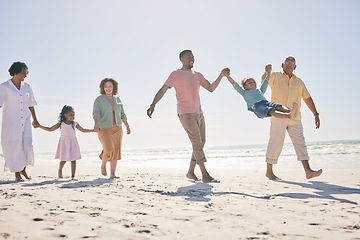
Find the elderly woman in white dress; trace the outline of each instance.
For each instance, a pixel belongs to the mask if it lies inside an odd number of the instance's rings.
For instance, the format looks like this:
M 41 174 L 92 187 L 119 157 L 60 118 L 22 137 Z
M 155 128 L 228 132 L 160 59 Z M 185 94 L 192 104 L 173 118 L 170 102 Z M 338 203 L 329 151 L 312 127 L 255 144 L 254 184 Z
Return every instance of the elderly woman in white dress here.
M 36 103 L 33 92 L 29 84 L 24 82 L 24 80 L 28 73 L 28 69 L 25 63 L 19 62 L 14 62 L 10 68 L 9 72 L 12 78 L 0 85 L 0 108 L 3 108 L 2 128 L 1 137 L 1 143 L 3 151 L 3 155 L 5 160 L 5 168 L 15 173 L 15 181 L 22 181 L 22 174 L 26 179 L 30 179 L 26 172 L 26 166 L 34 164 L 34 154 L 32 142 L 31 115 L 33 119 L 32 124 L 35 128 L 39 126 L 36 116 L 34 107 Z

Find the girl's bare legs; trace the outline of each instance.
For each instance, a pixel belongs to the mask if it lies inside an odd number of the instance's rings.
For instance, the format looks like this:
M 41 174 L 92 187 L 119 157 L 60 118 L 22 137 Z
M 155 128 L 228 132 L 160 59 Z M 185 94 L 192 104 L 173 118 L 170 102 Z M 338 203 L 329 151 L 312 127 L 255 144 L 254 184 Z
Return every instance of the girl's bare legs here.
M 58 178 L 63 178 L 63 173 L 62 175 L 63 168 L 66 162 L 67 161 L 60 161 L 59 166 L 58 174 Z
M 75 179 L 76 165 L 76 161 L 72 161 L 71 164 L 71 179 L 73 180 L 77 180 Z

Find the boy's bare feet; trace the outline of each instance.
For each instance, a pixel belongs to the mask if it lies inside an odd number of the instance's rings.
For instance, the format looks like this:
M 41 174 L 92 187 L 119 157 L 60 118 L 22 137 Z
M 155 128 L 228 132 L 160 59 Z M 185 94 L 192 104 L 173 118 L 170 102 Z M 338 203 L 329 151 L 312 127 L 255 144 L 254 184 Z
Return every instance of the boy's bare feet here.
M 296 116 L 297 116 L 298 104 L 297 102 L 293 102 L 292 105 L 292 106 L 289 117 L 290 117 L 291 120 L 295 120 Z
M 309 179 L 320 176 L 322 174 L 323 170 L 321 169 L 317 171 L 310 170 L 312 171 L 307 171 L 306 174 L 306 178 Z
M 24 176 L 27 180 L 31 180 L 31 177 L 27 175 L 26 170 L 26 166 L 21 172 L 20 170 L 20 174 Z
M 195 181 L 199 181 L 199 180 L 195 174 L 193 173 L 187 173 L 186 177 L 189 179 L 191 179 Z
M 269 180 L 273 180 L 277 181 L 278 180 L 282 180 L 273 173 L 268 173 L 267 171 L 266 176 Z

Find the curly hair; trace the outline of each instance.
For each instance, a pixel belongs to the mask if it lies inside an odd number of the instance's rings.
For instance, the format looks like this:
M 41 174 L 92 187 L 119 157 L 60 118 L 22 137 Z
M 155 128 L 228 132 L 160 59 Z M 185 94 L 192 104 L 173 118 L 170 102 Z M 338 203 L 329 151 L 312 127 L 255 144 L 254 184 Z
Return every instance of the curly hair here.
M 10 76 L 13 76 L 22 72 L 23 69 L 26 69 L 27 71 L 28 68 L 26 64 L 22 62 L 18 61 L 19 62 L 14 62 L 9 69 Z
M 66 121 L 65 113 L 66 114 L 68 114 L 70 112 L 74 112 L 74 108 L 68 105 L 64 105 L 64 107 L 62 109 L 60 114 L 59 115 L 59 119 L 58 119 L 61 127 L 61 123 Z M 72 120 L 71 124 L 73 129 L 75 129 L 74 123 Z
M 104 83 L 111 82 L 113 86 L 113 95 L 117 95 L 118 93 L 118 83 L 115 79 L 111 78 L 106 78 L 102 79 L 99 86 L 100 88 L 100 94 L 105 94 L 104 86 L 106 84 Z

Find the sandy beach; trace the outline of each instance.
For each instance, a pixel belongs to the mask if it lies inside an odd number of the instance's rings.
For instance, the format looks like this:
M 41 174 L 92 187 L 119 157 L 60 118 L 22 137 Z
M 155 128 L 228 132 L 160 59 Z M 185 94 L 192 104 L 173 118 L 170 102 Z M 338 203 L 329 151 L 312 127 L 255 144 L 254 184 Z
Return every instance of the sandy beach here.
M 64 179 L 57 179 L 57 164 L 42 166 L 29 167 L 28 172 L 32 177 L 32 181 L 14 182 L 12 173 L 7 172 L 0 174 L 0 239 L 360 239 L 360 170 L 325 170 L 321 177 L 310 181 L 305 179 L 302 169 L 294 170 L 276 170 L 276 174 L 284 180 L 278 181 L 269 181 L 264 176 L 264 170 L 208 170 L 222 182 L 209 184 L 187 180 L 184 176 L 187 169 L 123 168 L 119 162 L 117 173 L 121 179 L 111 180 L 100 175 L 99 168 L 95 166 L 87 166 L 79 161 L 77 175 L 78 181 L 71 181 L 69 177 L 69 164 L 64 167 Z

